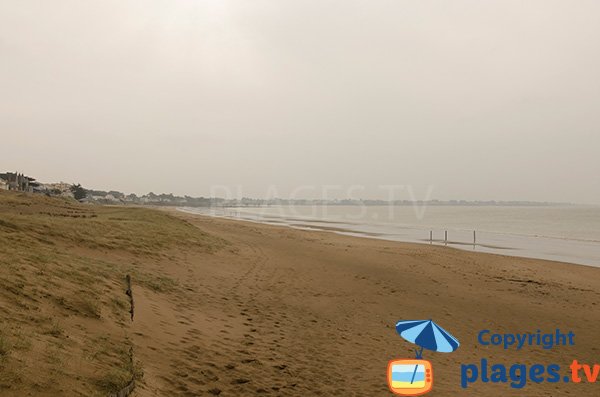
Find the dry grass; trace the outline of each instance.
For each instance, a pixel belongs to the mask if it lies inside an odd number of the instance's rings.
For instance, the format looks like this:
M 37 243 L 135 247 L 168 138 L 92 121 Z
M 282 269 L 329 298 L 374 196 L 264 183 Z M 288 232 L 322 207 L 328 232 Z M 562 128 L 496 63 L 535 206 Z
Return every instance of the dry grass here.
M 1 334 L 0 335 L 0 359 L 2 359 L 10 354 L 11 346 L 6 337 Z
M 97 384 L 102 391 L 106 393 L 112 393 L 117 392 L 123 388 L 133 380 L 137 381 L 143 378 L 143 370 L 139 362 L 131 359 L 130 352 L 124 350 L 120 351 L 112 370 L 107 373 L 97 381 Z
M 124 293 L 124 276 L 131 273 L 135 283 L 143 285 L 156 292 L 172 293 L 179 283 L 158 271 L 159 265 L 184 249 L 205 252 L 217 250 L 224 245 L 223 241 L 212 237 L 186 222 L 161 212 L 148 209 L 81 205 L 71 200 L 0 191 L 0 321 L 3 325 L 0 335 L 0 395 L 66 395 L 65 390 L 75 388 L 85 395 L 102 395 L 114 390 L 142 372 L 140 368 L 133 368 L 128 355 L 130 343 L 124 336 L 130 323 L 128 301 Z

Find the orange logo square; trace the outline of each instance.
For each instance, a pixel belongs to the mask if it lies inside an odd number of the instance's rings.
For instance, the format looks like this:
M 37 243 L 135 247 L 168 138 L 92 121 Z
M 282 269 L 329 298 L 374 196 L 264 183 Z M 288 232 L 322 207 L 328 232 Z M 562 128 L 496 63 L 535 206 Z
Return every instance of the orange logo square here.
M 388 364 L 387 375 L 388 387 L 394 394 L 404 396 L 418 396 L 427 393 L 432 390 L 433 382 L 433 375 L 432 366 L 430 362 L 426 360 L 412 359 L 401 359 L 397 360 L 391 360 Z

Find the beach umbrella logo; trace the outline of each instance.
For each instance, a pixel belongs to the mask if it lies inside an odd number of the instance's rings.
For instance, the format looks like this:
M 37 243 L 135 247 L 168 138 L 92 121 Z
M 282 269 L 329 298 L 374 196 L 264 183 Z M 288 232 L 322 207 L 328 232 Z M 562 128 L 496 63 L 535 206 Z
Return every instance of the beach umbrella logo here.
M 392 360 L 388 363 L 387 376 L 389 389 L 396 395 L 409 396 L 417 396 L 430 392 L 433 386 L 433 369 L 430 362 L 422 358 L 424 348 L 425 349 L 437 352 L 449 353 L 455 351 L 460 345 L 459 341 L 444 329 L 431 320 L 410 320 L 406 321 L 399 321 L 396 325 L 396 330 L 401 337 L 417 346 L 415 359 L 400 359 Z

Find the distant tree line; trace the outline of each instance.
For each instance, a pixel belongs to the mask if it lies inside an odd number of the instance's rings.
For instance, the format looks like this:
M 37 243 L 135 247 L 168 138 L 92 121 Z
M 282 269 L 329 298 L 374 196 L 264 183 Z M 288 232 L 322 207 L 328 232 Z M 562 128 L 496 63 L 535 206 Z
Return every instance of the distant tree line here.
M 414 201 L 408 200 L 397 200 L 391 201 L 381 200 L 335 199 L 326 200 L 322 199 L 283 199 L 279 198 L 267 199 L 259 199 L 246 197 L 239 199 L 209 198 L 204 197 L 178 196 L 171 193 L 155 194 L 153 191 L 140 197 L 133 193 L 127 195 L 118 191 L 106 191 L 83 188 L 80 184 L 73 184 L 70 189 L 76 200 L 86 199 L 102 203 L 107 202 L 116 202 L 144 205 L 204 207 L 216 206 L 227 207 L 254 207 L 280 205 L 295 205 L 299 206 L 306 205 L 349 206 L 361 205 L 370 206 L 385 206 L 389 205 L 402 206 L 414 205 L 447 206 L 544 206 L 568 203 L 533 202 L 529 201 L 492 201 L 442 200 L 418 200 Z

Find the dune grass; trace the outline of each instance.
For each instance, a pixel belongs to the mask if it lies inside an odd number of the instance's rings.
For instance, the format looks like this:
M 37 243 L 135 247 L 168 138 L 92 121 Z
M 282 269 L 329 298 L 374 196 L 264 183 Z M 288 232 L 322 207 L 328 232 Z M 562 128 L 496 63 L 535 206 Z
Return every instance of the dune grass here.
M 126 273 L 132 274 L 136 283 L 159 293 L 172 293 L 179 283 L 156 270 L 156 263 L 162 263 L 175 253 L 187 250 L 210 252 L 219 249 L 224 243 L 182 220 L 153 209 L 83 205 L 72 200 L 0 191 L 0 344 L 0 395 L 65 395 L 71 387 L 86 395 L 104 395 L 142 373 L 138 365 L 134 366 L 129 358 L 130 342 L 123 336 L 130 325 L 128 301 L 124 293 Z

